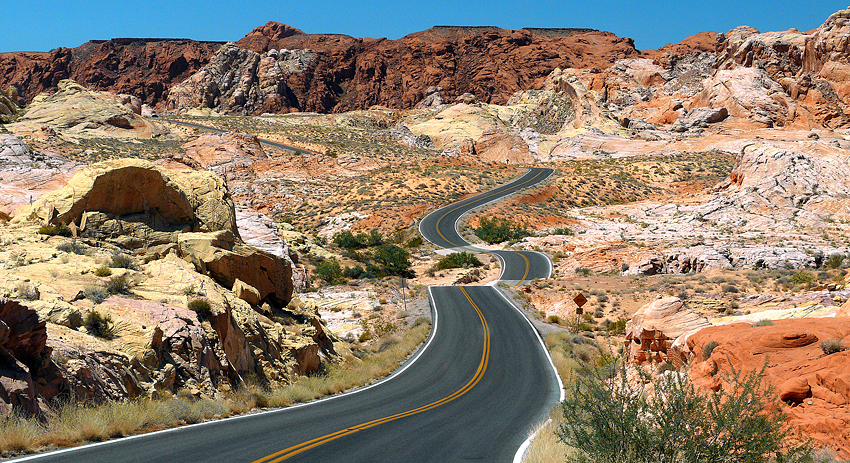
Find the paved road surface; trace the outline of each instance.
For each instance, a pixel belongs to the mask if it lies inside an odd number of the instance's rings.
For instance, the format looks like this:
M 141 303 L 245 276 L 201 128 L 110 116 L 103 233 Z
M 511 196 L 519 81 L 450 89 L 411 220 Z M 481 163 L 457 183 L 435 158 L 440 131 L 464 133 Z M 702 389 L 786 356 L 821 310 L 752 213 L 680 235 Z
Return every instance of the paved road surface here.
M 314 462 L 456 462 L 461 461 L 510 462 L 533 426 L 541 421 L 560 396 L 560 385 L 539 337 L 525 318 L 495 287 L 429 287 L 435 324 L 426 345 L 403 368 L 388 379 L 367 388 L 300 406 L 206 423 L 23 458 L 16 461 L 61 462 L 240 462 L 267 463 L 283 461 Z M 548 259 L 536 253 L 522 254 L 518 259 L 506 252 L 499 255 L 506 264 L 504 273 L 519 281 L 549 275 Z M 457 204 L 434 212 L 423 220 L 422 233 L 430 240 L 442 236 L 452 247 L 465 246 L 453 230 Z M 542 180 L 552 172 L 535 169 L 513 183 L 463 202 L 463 207 L 474 207 Z

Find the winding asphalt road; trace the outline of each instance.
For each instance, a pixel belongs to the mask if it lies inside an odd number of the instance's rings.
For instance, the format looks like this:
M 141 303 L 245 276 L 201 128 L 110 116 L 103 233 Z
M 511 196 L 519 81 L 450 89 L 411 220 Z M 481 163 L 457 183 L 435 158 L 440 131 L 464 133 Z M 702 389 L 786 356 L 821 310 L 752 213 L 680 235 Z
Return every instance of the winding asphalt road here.
M 528 321 L 499 289 L 487 286 L 429 287 L 434 319 L 433 330 L 424 347 L 394 375 L 371 386 L 304 405 L 216 421 L 21 458 L 13 461 L 64 462 L 234 462 L 273 463 L 282 461 L 315 462 L 457 462 L 462 461 L 511 462 L 533 426 L 541 421 L 560 397 L 560 384 L 541 340 Z M 522 178 L 491 191 L 434 212 L 422 221 L 423 236 L 442 246 L 469 247 L 454 231 L 455 215 L 536 183 L 552 173 L 547 169 L 533 169 Z M 500 250 L 504 274 L 519 282 L 549 275 L 548 259 L 536 253 L 521 253 L 519 258 Z

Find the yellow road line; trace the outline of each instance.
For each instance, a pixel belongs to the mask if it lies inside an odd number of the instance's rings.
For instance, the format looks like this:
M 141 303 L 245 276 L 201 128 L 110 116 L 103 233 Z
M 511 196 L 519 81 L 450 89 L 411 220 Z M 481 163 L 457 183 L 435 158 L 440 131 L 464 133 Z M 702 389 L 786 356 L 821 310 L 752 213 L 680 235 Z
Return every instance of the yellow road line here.
M 342 437 L 385 423 L 433 409 L 451 401 L 463 395 L 478 383 L 486 370 L 489 361 L 490 341 L 489 327 L 483 314 L 479 308 L 472 300 L 465 288 L 459 287 L 478 315 L 482 324 L 484 335 L 484 343 L 481 361 L 473 378 L 460 389 L 452 394 L 430 404 L 411 410 L 364 423 L 295 445 L 257 460 L 251 463 L 277 463 L 307 450 Z
M 467 204 L 456 207 L 442 215 L 436 222 L 436 229 L 438 234 L 442 238 L 447 242 L 455 246 L 460 247 L 464 246 L 455 243 L 447 239 L 441 232 L 439 228 L 440 222 L 444 218 L 449 214 L 457 210 L 475 203 L 476 202 L 504 193 L 502 192 L 498 192 L 477 199 Z M 530 179 L 522 183 L 513 186 L 510 188 L 518 187 L 526 184 L 531 182 L 542 174 L 545 170 L 541 170 L 540 172 Z
M 526 266 L 526 270 L 523 276 L 523 278 L 514 286 L 519 286 L 524 282 L 528 275 L 530 268 L 530 263 L 528 258 L 523 254 L 519 252 L 516 252 L 525 260 Z

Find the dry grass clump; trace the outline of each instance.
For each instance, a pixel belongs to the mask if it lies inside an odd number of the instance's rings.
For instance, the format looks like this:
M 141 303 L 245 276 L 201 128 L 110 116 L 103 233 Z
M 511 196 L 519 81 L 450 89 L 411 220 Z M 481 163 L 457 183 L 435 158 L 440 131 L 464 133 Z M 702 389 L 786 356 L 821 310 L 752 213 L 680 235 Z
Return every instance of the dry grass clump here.
M 59 406 L 55 416 L 41 422 L 36 419 L 14 415 L 0 420 L 0 455 L 9 456 L 46 447 L 66 447 L 88 442 L 94 442 L 236 415 L 258 408 L 283 407 L 312 400 L 368 384 L 390 374 L 427 337 L 431 324 L 424 323 L 412 328 L 404 338 L 393 335 L 392 340 L 374 342 L 361 358 L 349 354 L 343 365 L 330 364 L 319 374 L 299 378 L 290 385 L 271 390 L 248 380 L 243 388 L 218 398 L 199 398 L 182 393 L 157 399 L 142 398 L 123 402 L 112 402 L 91 406 L 69 403 Z

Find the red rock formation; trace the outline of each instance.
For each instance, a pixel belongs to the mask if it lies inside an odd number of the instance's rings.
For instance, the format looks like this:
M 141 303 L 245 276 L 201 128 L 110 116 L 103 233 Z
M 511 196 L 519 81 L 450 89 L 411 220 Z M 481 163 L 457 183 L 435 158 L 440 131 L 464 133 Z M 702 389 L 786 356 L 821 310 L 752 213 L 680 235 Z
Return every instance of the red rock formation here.
M 850 438 L 846 431 L 850 425 L 850 374 L 845 367 L 850 359 L 850 350 L 826 355 L 818 344 L 829 339 L 842 340 L 845 346 L 850 339 L 850 318 L 834 318 L 776 320 L 772 326 L 754 326 L 742 323 L 705 328 L 690 336 L 687 341 L 693 363 L 690 369 L 690 376 L 696 384 L 708 388 L 718 388 L 731 367 L 745 371 L 758 370 L 767 363 L 766 380 L 775 387 L 782 409 L 789 417 L 790 425 L 801 428 L 803 435 L 816 445 L 832 447 L 843 459 L 850 456 Z M 711 341 L 719 343 L 706 360 L 702 358 L 703 347 Z
M 28 103 L 39 93 L 54 90 L 60 80 L 71 78 L 89 88 L 104 90 L 136 96 L 146 103 L 153 105 L 167 97 L 169 87 L 184 80 L 208 62 L 213 53 L 220 47 L 220 43 L 187 40 L 139 39 L 113 39 L 108 41 L 91 41 L 75 48 L 59 48 L 46 53 L 26 52 L 0 53 L 0 80 L 3 88 L 11 84 L 18 88 L 21 100 Z

